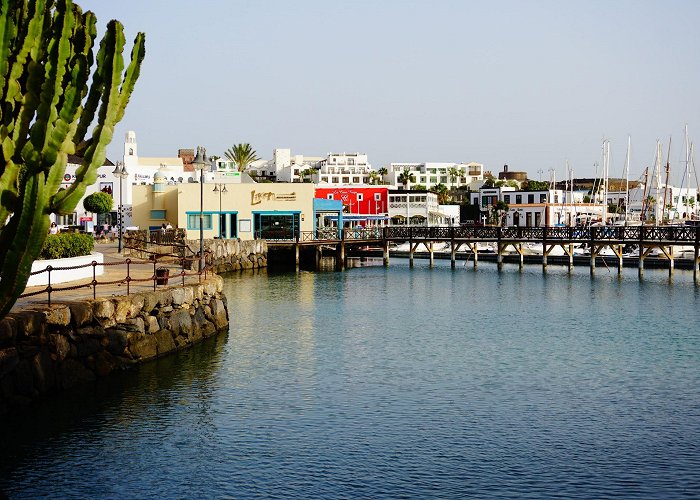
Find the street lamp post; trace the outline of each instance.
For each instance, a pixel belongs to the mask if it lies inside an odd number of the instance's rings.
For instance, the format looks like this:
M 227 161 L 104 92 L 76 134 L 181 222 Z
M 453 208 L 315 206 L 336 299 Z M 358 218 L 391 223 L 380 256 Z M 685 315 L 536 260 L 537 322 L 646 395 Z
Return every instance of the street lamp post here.
M 200 172 L 200 203 L 199 226 L 199 236 L 200 272 L 204 269 L 205 265 L 203 238 L 203 194 L 204 176 L 207 169 L 207 165 L 205 149 L 198 145 L 196 155 L 192 163 L 194 169 Z
M 222 239 L 222 221 L 223 217 L 222 210 L 222 195 L 228 192 L 225 184 L 219 184 L 217 183 L 214 188 L 212 192 L 218 192 L 219 196 L 219 238 Z
M 116 166 L 112 173 L 115 176 L 119 178 L 119 201 L 118 224 L 118 253 L 122 253 L 123 221 L 124 216 L 123 209 L 123 181 L 128 177 L 128 173 L 123 163 L 124 162 L 117 162 Z

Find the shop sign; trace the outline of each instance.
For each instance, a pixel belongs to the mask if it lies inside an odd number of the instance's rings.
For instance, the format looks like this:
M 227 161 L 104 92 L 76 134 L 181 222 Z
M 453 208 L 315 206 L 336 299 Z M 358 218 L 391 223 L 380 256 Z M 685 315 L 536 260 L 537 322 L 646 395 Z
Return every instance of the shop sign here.
M 254 189 L 251 193 L 251 205 L 258 205 L 265 201 L 292 201 L 290 202 L 296 201 L 296 192 L 286 193 L 262 192 L 256 192 Z

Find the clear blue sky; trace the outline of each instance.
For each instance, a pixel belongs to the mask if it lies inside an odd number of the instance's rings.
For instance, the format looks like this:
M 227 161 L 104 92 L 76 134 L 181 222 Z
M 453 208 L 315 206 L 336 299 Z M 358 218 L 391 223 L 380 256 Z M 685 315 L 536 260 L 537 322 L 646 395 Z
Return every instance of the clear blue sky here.
M 175 156 L 178 148 L 206 147 L 209 154 L 219 154 L 236 142 L 250 142 L 262 158 L 270 158 L 274 147 L 290 147 L 293 153 L 322 156 L 329 152 L 364 152 L 377 169 L 391 162 L 478 161 L 495 173 L 505 164 L 539 178 L 538 170 L 557 169 L 557 179 L 563 179 L 567 158 L 577 177 L 594 175 L 594 162 L 600 163 L 602 138 L 611 140 L 611 174 L 621 176 L 628 134 L 632 135 L 632 179 L 653 162 L 656 140 L 673 136 L 671 163 L 675 173 L 681 176 L 683 128 L 688 123 L 691 137 L 700 137 L 700 1 L 579 1 L 355 0 L 351 1 L 309 0 L 203 0 L 195 2 L 175 0 L 76 0 L 83 8 L 95 11 L 102 28 L 111 17 L 124 22 L 129 40 L 140 30 L 147 33 L 147 55 L 135 93 L 107 154 L 113 159 L 120 158 L 125 130 L 136 130 L 141 156 Z

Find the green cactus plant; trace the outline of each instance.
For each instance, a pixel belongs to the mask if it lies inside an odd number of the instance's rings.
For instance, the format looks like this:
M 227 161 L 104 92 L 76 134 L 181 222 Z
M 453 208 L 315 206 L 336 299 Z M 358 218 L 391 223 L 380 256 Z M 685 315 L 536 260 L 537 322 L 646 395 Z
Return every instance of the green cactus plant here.
M 125 70 L 123 54 L 125 40 L 122 24 L 115 20 L 109 21 L 95 58 L 93 49 L 97 33 L 95 15 L 89 11 L 85 12 L 70 0 L 0 0 L 0 319 L 7 314 L 25 288 L 33 262 L 38 256 L 48 232 L 50 214 L 70 214 L 84 194 L 86 187 L 96 181 L 98 167 L 105 162 L 106 147 L 111 141 L 115 125 L 121 120 L 139 74 L 145 54 L 145 34 L 139 33 L 134 40 L 130 61 Z M 60 188 L 69 153 L 83 157 L 75 176 L 75 182 L 67 189 Z

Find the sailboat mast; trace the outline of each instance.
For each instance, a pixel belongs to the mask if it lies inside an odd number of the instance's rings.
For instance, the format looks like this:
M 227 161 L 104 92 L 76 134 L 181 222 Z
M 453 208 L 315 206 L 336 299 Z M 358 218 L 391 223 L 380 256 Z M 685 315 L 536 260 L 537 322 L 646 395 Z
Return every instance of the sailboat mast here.
M 646 167 L 644 171 L 644 184 L 642 198 L 642 207 L 640 219 L 641 219 L 643 223 L 646 219 L 646 212 L 648 208 L 648 197 L 647 193 L 648 181 L 648 167 Z
M 625 170 L 625 223 L 623 224 L 627 225 L 628 221 L 628 217 L 629 209 L 628 211 L 629 201 L 629 171 L 631 155 L 631 136 L 628 135 L 628 142 L 627 151 L 624 170 Z
M 668 148 L 667 159 L 665 167 L 665 174 L 664 193 L 662 209 L 662 213 L 667 213 L 665 218 L 666 220 L 670 219 L 670 210 L 667 206 L 666 202 L 667 198 L 668 187 L 670 172 L 670 155 L 671 141 L 671 137 L 669 137 L 669 143 Z

